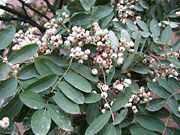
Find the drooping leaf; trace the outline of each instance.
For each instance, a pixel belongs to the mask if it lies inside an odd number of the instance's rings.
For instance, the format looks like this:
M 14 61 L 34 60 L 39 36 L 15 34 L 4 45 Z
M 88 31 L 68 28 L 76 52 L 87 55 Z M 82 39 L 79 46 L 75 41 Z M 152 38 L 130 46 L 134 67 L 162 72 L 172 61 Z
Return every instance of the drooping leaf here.
M 1 80 L 9 73 L 10 69 L 9 65 L 6 63 L 0 63 L 0 80 Z
M 134 58 L 134 55 L 136 54 L 130 54 L 126 59 L 121 69 L 121 73 L 125 73 L 129 67 L 131 65 Z
M 125 109 L 121 111 L 115 118 L 113 122 L 113 125 L 116 125 L 122 122 L 125 118 L 128 112 L 128 109 Z
M 167 44 L 169 43 L 172 37 L 172 28 L 170 26 L 166 26 L 164 30 L 162 31 L 161 38 L 162 42 L 163 42 Z
M 10 27 L 0 32 L 0 50 L 4 49 L 4 48 L 8 47 L 8 46 L 12 41 L 14 37 L 16 30 L 14 26 L 10 26 Z
M 162 78 L 158 78 L 157 80 L 161 87 L 165 88 L 168 92 L 173 93 L 174 93 L 174 90 L 171 84 L 166 80 Z
M 103 6 L 99 8 L 94 12 L 93 17 L 95 21 L 99 21 L 98 20 L 103 18 L 109 15 L 109 13 L 110 15 L 113 10 L 114 9 L 109 6 Z
M 119 43 L 118 39 L 113 31 L 109 31 L 109 36 L 111 43 L 111 48 L 116 51 L 117 49 L 117 45 L 118 47 Z
M 152 131 L 160 131 L 164 130 L 164 126 L 165 127 L 162 121 L 158 119 L 148 115 L 144 114 L 138 114 L 140 115 L 135 115 L 134 117 L 137 123 L 141 125 L 143 127 Z
M 180 50 L 180 39 L 178 40 L 177 40 L 175 44 L 173 46 L 173 50 L 174 52 Z
M 20 97 L 21 101 L 27 106 L 34 109 L 41 109 L 45 107 L 46 105 L 46 100 L 39 94 L 29 91 L 26 91 L 22 93 L 21 92 Z
M 145 108 L 149 111 L 153 111 L 152 112 L 160 110 L 165 104 L 166 101 L 164 99 L 160 98 L 155 98 L 157 99 L 154 99 L 147 103 Z
M 138 20 L 136 21 L 138 25 L 143 31 L 148 32 L 149 30 L 145 22 L 141 20 Z
M 72 69 L 87 79 L 94 82 L 98 82 L 98 80 L 99 80 L 97 76 L 92 75 L 91 70 L 90 68 L 85 65 L 76 63 L 73 63 L 71 66 Z
M 52 120 L 57 124 L 59 128 L 61 128 L 66 131 L 71 131 L 72 129 L 71 122 L 67 115 L 63 112 L 56 106 L 51 104 L 50 103 L 47 107 L 49 114 Z
M 180 68 L 180 64 L 179 60 L 172 57 L 168 57 L 168 59 L 175 67 L 179 69 Z
M 113 78 L 115 74 L 115 67 L 113 66 L 110 71 L 110 72 L 107 77 L 107 82 L 106 80 L 107 85 L 110 85 Z
M 134 22 L 129 19 L 125 19 L 125 21 L 127 25 L 128 28 L 133 31 L 137 31 L 138 29 L 136 25 L 137 24 L 132 23 Z
M 31 126 L 34 133 L 34 134 L 39 135 L 43 135 L 47 134 L 50 129 L 51 123 L 51 119 L 49 115 L 48 111 L 47 111 L 43 109 L 39 110 L 37 110 L 33 115 L 31 119 Z
M 83 8 L 87 11 L 89 11 L 94 4 L 95 4 L 96 0 L 80 0 L 80 2 Z
M 63 69 L 53 62 L 49 60 L 46 58 L 39 58 L 35 60 L 35 66 L 40 75 L 43 76 L 47 75 L 52 74 L 62 75 L 64 73 Z
M 131 135 L 148 135 L 146 134 L 151 135 L 158 135 L 158 134 L 150 130 L 146 129 L 142 127 L 139 127 L 135 125 L 130 128 Z
M 84 98 L 83 94 L 74 87 L 72 86 L 68 83 L 64 81 L 63 81 L 59 83 L 58 86 L 65 95 L 74 102 L 78 104 L 83 104 L 85 99 Z
M 27 90 L 32 91 L 38 93 L 43 91 L 47 89 L 53 85 L 56 81 L 57 80 L 57 76 L 53 74 L 49 75 L 48 75 L 41 78 L 36 81 L 28 86 L 26 89 Z
M 166 91 L 166 90 L 160 86 L 153 82 L 148 82 L 147 85 L 150 90 L 150 91 L 159 96 L 165 99 L 169 97 L 171 95 L 167 92 Z
M 137 83 L 133 82 L 132 83 L 129 87 L 130 87 L 133 93 L 139 93 L 140 92 L 139 88 L 140 89 Z
M 72 114 L 76 114 L 80 113 L 80 109 L 78 105 L 79 104 L 77 104 L 65 97 L 66 96 L 62 93 L 58 92 L 53 96 L 53 99 L 61 109 L 68 113 Z
M 17 87 L 17 80 L 16 82 L 15 78 L 10 78 L 4 81 L 0 82 L 0 99 L 4 99 L 12 96 L 15 95 L 18 90 L 16 89 Z
M 92 135 L 97 133 L 106 125 L 109 120 L 111 116 L 111 112 L 107 111 L 109 112 L 107 112 L 103 114 L 102 114 L 98 117 L 90 124 L 85 133 L 85 135 Z
M 34 64 L 30 64 L 21 69 L 18 73 L 18 78 L 23 80 L 30 79 L 34 77 L 38 77 L 39 75 L 36 69 L 35 68 Z
M 100 94 L 92 93 L 87 94 L 83 95 L 85 96 L 85 103 L 89 103 L 87 104 L 92 103 L 93 103 L 97 102 L 101 100 L 101 98 Z
M 90 17 L 91 16 L 85 13 L 78 13 L 76 14 L 71 18 L 70 22 L 74 25 L 82 26 L 83 27 L 87 27 L 91 22 Z
M 129 100 L 129 99 L 131 96 L 131 88 L 128 87 L 124 89 L 117 97 L 112 106 L 112 110 L 113 112 L 118 110 L 122 108 Z
M 84 92 L 89 93 L 92 91 L 92 88 L 88 81 L 84 78 L 78 74 L 72 71 L 69 71 L 64 77 L 66 81 L 72 85 L 76 88 Z
M 14 64 L 24 62 L 24 61 L 32 58 L 37 52 L 39 48 L 39 46 L 35 44 L 29 44 L 31 45 L 27 45 L 22 48 L 11 55 L 8 59 L 10 63 Z
M 93 104 L 89 104 L 87 108 L 86 117 L 88 124 L 89 124 L 100 115 L 100 112 L 97 104 L 95 103 Z
M 157 36 L 155 37 L 160 36 L 160 29 L 158 25 L 158 22 L 157 21 L 153 19 L 150 23 L 150 29 L 154 37 L 155 36 Z
M 180 118 L 180 111 L 179 113 L 178 108 L 180 105 L 173 97 L 169 97 L 167 100 L 167 104 L 168 104 L 171 110 L 176 116 Z

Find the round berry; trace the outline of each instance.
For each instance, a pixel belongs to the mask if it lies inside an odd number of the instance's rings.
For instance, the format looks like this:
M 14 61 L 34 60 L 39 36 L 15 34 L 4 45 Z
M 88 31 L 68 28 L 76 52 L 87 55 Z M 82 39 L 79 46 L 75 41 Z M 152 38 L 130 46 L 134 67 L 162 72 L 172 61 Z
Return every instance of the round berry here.
M 108 109 L 109 107 L 110 109 L 110 105 L 107 103 L 105 103 L 104 106 L 104 108 Z
M 102 109 L 101 112 L 104 113 L 106 112 L 106 109 Z
M 104 85 L 101 87 L 103 91 L 107 91 L 109 88 L 109 86 L 108 85 Z
M 180 113 L 180 107 L 179 105 L 178 110 Z
M 102 98 L 107 98 L 108 96 L 107 92 L 102 92 L 101 95 Z
M 97 75 L 98 74 L 98 70 L 96 69 L 92 69 L 92 73 L 93 75 Z

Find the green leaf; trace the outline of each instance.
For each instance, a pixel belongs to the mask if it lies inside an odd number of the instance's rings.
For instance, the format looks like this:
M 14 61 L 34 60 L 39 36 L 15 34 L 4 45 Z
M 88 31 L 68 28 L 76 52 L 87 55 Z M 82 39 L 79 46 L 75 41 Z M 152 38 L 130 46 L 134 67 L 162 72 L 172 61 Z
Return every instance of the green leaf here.
M 167 131 L 168 135 L 179 135 L 180 131 L 178 128 L 171 127 L 167 127 Z
M 70 21 L 73 25 L 79 25 L 77 26 L 88 27 L 86 26 L 90 25 L 91 21 L 90 19 L 90 15 L 89 15 L 85 13 L 78 13 L 73 16 L 72 17 Z
M 27 106 L 34 109 L 41 109 L 45 107 L 46 105 L 46 100 L 39 94 L 29 91 L 26 91 L 22 93 L 21 92 L 20 97 L 21 101 Z
M 140 31 L 138 31 L 135 39 L 135 43 L 134 48 L 135 52 L 137 52 L 141 41 L 141 36 L 142 36 Z
M 64 67 L 69 65 L 69 64 L 66 59 L 63 58 L 63 57 L 52 54 L 47 54 L 49 55 L 44 55 L 43 57 L 47 58 L 51 61 L 55 63 L 59 66 Z
M 172 85 L 173 88 L 178 90 L 179 88 L 180 90 L 180 85 L 179 81 L 178 81 L 174 78 L 170 77 L 172 78 L 168 78 L 168 82 Z
M 150 31 L 152 32 L 153 36 L 156 36 L 154 37 L 160 36 L 160 29 L 158 25 L 158 22 L 157 21 L 153 19 L 150 23 Z
M 134 22 L 129 19 L 125 19 L 125 21 L 127 25 L 128 28 L 133 31 L 137 31 L 138 29 L 136 25 L 137 24 L 132 23 Z
M 149 71 L 150 71 L 149 67 L 145 66 L 147 65 L 141 64 L 136 64 L 138 65 L 134 65 L 134 66 L 130 68 L 130 72 L 131 71 L 142 74 L 147 74 L 148 72 Z
M 85 103 L 89 103 L 87 104 L 91 103 L 95 103 L 101 100 L 101 98 L 100 94 L 92 93 L 88 94 L 83 95 L 85 96 Z
M 89 124 L 100 115 L 100 113 L 98 105 L 95 103 L 93 104 L 89 104 L 87 108 L 86 115 L 86 119 L 88 123 Z
M 99 80 L 97 76 L 92 75 L 91 70 L 90 68 L 85 65 L 76 63 L 73 63 L 71 66 L 72 69 L 87 79 L 94 82 L 98 82 L 98 80 Z
M 41 78 L 36 81 L 28 86 L 26 89 L 27 90 L 32 91 L 38 93 L 43 91 L 47 89 L 53 85 L 56 81 L 57 80 L 57 76 L 53 74 L 52 75 L 48 75 Z
M 152 131 L 160 131 L 164 130 L 164 126 L 165 127 L 162 121 L 158 119 L 148 115 L 144 114 L 138 114 L 140 115 L 135 115 L 134 117 L 137 122 L 143 127 Z
M 78 104 L 83 104 L 85 99 L 84 98 L 83 94 L 75 88 L 68 83 L 64 81 L 63 81 L 59 83 L 58 86 L 65 95 L 74 102 Z
M 126 42 L 130 42 L 131 40 L 129 33 L 128 34 L 127 30 L 123 29 L 121 31 L 121 37 L 124 37 L 126 40 Z
M 138 20 L 136 21 L 138 25 L 143 31 L 148 32 L 149 30 L 145 22 L 141 20 Z
M 139 1 L 139 4 L 145 9 L 149 8 L 148 7 L 148 3 L 147 5 L 146 1 Z
M 39 46 L 35 44 L 30 44 L 32 45 L 27 45 L 22 48 L 11 55 L 8 59 L 9 62 L 13 64 L 24 62 L 24 61 L 32 58 L 37 52 L 39 48 Z
M 131 65 L 134 58 L 135 54 L 130 54 L 126 59 L 121 69 L 121 73 L 125 73 L 129 67 Z
M 46 58 L 39 58 L 35 60 L 35 66 L 40 75 L 43 76 L 47 75 L 52 74 L 62 75 L 64 73 L 63 69 L 53 62 L 49 60 Z
M 178 106 L 179 108 L 180 104 L 179 105 L 177 101 L 176 103 L 176 100 L 172 97 L 171 97 L 167 99 L 167 104 L 169 105 L 170 109 L 176 116 L 180 118 L 180 112 L 178 110 Z
M 112 13 L 113 10 L 114 9 L 109 6 L 103 6 L 99 8 L 94 12 L 93 17 L 95 21 L 97 21 L 107 16 Z
M 171 84 L 172 83 L 170 83 L 166 80 L 162 78 L 158 78 L 157 80 L 161 87 L 165 88 L 168 92 L 173 93 L 174 93 L 174 90 Z
M 71 122 L 67 115 L 63 112 L 57 107 L 55 105 L 49 104 L 47 107 L 49 114 L 52 120 L 57 124 L 59 128 L 61 128 L 66 131 L 71 131 L 72 129 Z
M 140 89 L 137 83 L 132 82 L 132 85 L 131 83 L 130 87 L 133 93 L 139 93 L 140 92 L 139 88 Z
M 177 40 L 175 44 L 173 46 L 173 51 L 176 52 L 174 51 L 179 51 L 180 49 L 180 39 L 178 40 Z
M 103 114 L 102 114 L 98 117 L 90 124 L 85 133 L 85 135 L 92 135 L 97 133 L 106 125 L 109 120 L 111 116 L 111 112 L 107 111 L 109 112 L 107 112 Z
M 117 37 L 113 31 L 109 31 L 109 36 L 111 43 L 111 48 L 116 51 L 117 51 L 117 47 L 119 44 L 118 38 Z
M 143 127 L 139 127 L 135 125 L 133 125 L 130 129 L 131 135 L 158 135 L 158 134 L 154 132 L 144 128 Z
M 110 72 L 107 77 L 107 83 L 106 81 L 107 85 L 110 85 L 113 78 L 115 74 L 115 67 L 113 66 L 110 71 Z
M 17 87 L 17 80 L 16 82 L 15 78 L 10 78 L 4 81 L 0 82 L 0 99 L 4 99 L 12 96 L 16 94 L 18 90 L 16 89 Z
M 145 108 L 149 111 L 153 112 L 156 111 L 160 110 L 165 104 L 167 102 L 163 99 L 161 98 L 158 98 L 154 99 L 147 103 Z
M 14 26 L 10 26 L 10 27 L 0 32 L 0 50 L 4 49 L 4 48 L 8 47 L 8 46 L 12 41 L 16 32 L 16 30 Z
M 94 4 L 95 4 L 96 0 L 80 0 L 80 2 L 83 8 L 87 11 L 89 11 Z
M 77 104 L 73 102 L 67 98 L 65 96 L 63 93 L 58 92 L 52 97 L 53 99 L 61 109 L 68 113 L 73 114 L 79 114 L 80 113 L 80 109 L 78 105 L 79 104 Z
M 72 71 L 69 71 L 64 77 L 66 81 L 72 85 L 76 88 L 84 92 L 89 93 L 92 91 L 92 88 L 89 82 L 84 78 L 78 74 Z
M 179 69 L 180 67 L 180 62 L 178 61 L 179 60 L 172 57 L 168 57 L 168 59 L 175 67 Z
M 33 115 L 31 119 L 31 126 L 33 131 L 35 135 L 43 135 L 47 134 L 50 129 L 51 124 L 51 120 L 49 114 L 46 110 L 42 109 L 41 110 L 37 110 Z
M 14 119 L 15 116 L 17 116 L 17 114 L 21 111 L 23 104 L 19 98 L 19 96 L 15 96 L 6 106 L 0 109 L 0 118 L 7 117 L 11 118 L 9 119 Z
M 134 9 L 138 11 L 143 11 L 144 9 L 139 5 L 134 5 Z
M 113 124 L 111 124 L 105 129 L 107 130 L 105 130 L 103 135 L 121 135 L 117 133 L 116 128 Z
M 107 16 L 106 16 L 100 20 L 100 24 L 101 28 L 105 28 L 103 29 L 107 28 L 108 24 L 110 23 L 114 16 L 114 12 L 112 12 L 112 13 Z
M 116 125 L 122 122 L 125 118 L 128 112 L 128 109 L 123 109 L 115 118 L 113 122 L 113 125 Z
M 170 26 L 166 26 L 164 30 L 162 32 L 161 37 L 161 41 L 162 41 L 167 44 L 169 43 L 172 37 L 172 28 Z
M 166 90 L 160 86 L 153 82 L 148 82 L 147 85 L 150 90 L 150 91 L 159 96 L 165 99 L 169 97 L 171 95 L 167 92 L 166 91 Z
M 30 79 L 34 77 L 38 77 L 39 75 L 34 65 L 35 64 L 30 64 L 21 69 L 18 73 L 18 78 L 24 80 Z
M 9 65 L 6 63 L 0 63 L 0 80 L 4 79 L 5 76 L 9 73 L 10 69 Z
M 120 109 L 128 102 L 130 97 L 131 97 L 131 88 L 128 87 L 124 89 L 117 97 L 112 106 L 112 111 L 114 112 Z

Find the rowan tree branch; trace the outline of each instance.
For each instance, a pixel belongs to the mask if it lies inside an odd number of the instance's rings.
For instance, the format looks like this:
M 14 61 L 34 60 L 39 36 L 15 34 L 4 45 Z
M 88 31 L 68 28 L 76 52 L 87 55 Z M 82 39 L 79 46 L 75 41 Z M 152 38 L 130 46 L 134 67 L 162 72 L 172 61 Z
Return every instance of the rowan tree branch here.
M 17 22 L 18 21 L 22 21 L 30 24 L 33 26 L 38 28 L 41 32 L 45 32 L 46 29 L 35 21 L 30 17 L 14 9 L 12 9 L 6 6 L 0 5 L 0 9 L 6 10 L 5 11 L 17 16 L 17 18 L 13 17 L 11 17 L 12 20 L 16 20 L 18 18 Z M 7 19 L 3 19 L 5 20 L 9 20 L 8 17 Z
M 50 9 L 54 16 L 56 14 L 55 7 L 54 6 L 50 4 L 49 0 L 43 0 L 46 4 L 49 9 Z
M 22 7 L 23 5 L 33 11 L 39 15 L 43 17 L 47 20 L 49 20 L 51 19 L 44 14 L 40 12 L 34 8 L 30 6 L 30 5 L 26 3 L 22 0 L 18 0 L 20 3 L 21 1 Z

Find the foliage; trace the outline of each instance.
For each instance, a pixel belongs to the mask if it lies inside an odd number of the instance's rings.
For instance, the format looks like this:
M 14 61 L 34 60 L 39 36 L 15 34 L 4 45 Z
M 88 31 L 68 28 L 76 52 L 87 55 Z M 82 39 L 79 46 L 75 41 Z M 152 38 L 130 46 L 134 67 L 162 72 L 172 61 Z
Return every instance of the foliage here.
M 56 15 L 43 26 L 47 29 L 43 34 L 36 28 L 29 28 L 25 33 L 21 30 L 15 34 L 15 28 L 12 26 L 7 29 L 0 32 L 1 37 L 0 46 L 0 119 L 0 134 L 11 134 L 19 131 L 15 122 L 22 122 L 25 129 L 25 134 L 46 135 L 56 134 L 101 135 L 143 135 L 147 134 L 154 135 L 162 134 L 175 135 L 180 132 L 178 128 L 168 126 L 169 121 L 172 120 L 178 125 L 180 124 L 180 91 L 179 74 L 180 64 L 179 60 L 180 54 L 180 39 L 174 45 L 170 43 L 173 31 L 179 30 L 179 15 L 177 7 L 173 6 L 161 15 L 162 17 L 157 19 L 157 9 L 163 11 L 167 9 L 158 8 L 142 0 L 127 2 L 129 1 L 80 0 L 76 0 L 56 11 Z M 164 2 L 160 1 L 157 6 L 167 6 L 167 4 L 174 4 L 174 1 Z M 152 1 L 156 4 L 159 1 Z M 162 122 L 163 117 L 166 123 Z

